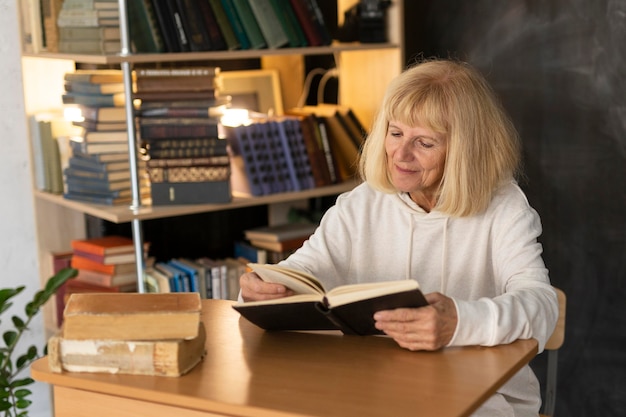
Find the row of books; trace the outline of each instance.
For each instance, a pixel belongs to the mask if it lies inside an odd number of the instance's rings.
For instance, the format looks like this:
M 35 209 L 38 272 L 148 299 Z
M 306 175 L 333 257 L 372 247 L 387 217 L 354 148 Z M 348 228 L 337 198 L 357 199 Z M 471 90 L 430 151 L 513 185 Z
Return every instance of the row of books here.
M 143 0 L 129 0 L 131 36 L 139 52 L 174 52 L 251 49 L 314 46 L 329 45 L 332 38 L 324 17 L 316 0 L 177 0 L 173 1 Z
M 147 0 L 127 0 L 128 18 L 132 50 L 136 53 L 151 53 L 251 49 L 316 46 L 329 45 L 332 41 L 332 34 L 317 0 Z M 24 0 L 21 9 L 26 49 L 30 53 L 39 51 L 78 53 L 116 53 L 120 51 L 119 13 L 117 0 Z
M 147 171 L 151 185 L 152 205 L 224 203 L 231 201 L 230 176 L 230 161 L 227 149 L 227 141 L 222 138 L 219 131 L 220 117 L 224 108 L 230 104 L 230 97 L 220 97 L 221 80 L 219 67 L 208 66 L 140 69 L 135 71 L 134 98 L 141 100 L 136 111 L 140 151 L 147 164 Z
M 365 135 L 361 124 L 350 109 L 332 105 L 322 106 L 311 106 L 289 110 L 290 116 L 268 118 L 257 120 L 252 123 L 227 129 L 227 135 L 232 149 L 233 191 L 254 196 L 302 190 L 339 183 L 355 177 L 358 157 Z

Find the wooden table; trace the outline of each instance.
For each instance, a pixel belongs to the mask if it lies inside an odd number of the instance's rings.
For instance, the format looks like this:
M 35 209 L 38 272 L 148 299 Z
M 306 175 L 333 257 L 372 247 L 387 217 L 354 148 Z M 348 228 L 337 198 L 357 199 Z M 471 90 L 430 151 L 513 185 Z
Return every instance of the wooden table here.
M 436 352 L 411 352 L 399 347 L 389 338 L 291 332 L 265 332 L 241 318 L 228 301 L 204 300 L 203 319 L 207 332 L 207 357 L 188 374 L 177 378 L 85 373 L 50 373 L 46 358 L 39 359 L 30 367 L 33 379 L 53 384 L 55 413 L 57 417 L 87 416 L 91 417 L 154 416 L 196 417 L 205 416 L 360 416 L 418 416 L 427 417 L 468 416 L 499 387 L 535 356 L 537 349 L 536 340 L 521 340 L 511 344 L 488 348 L 477 347 L 451 348 Z

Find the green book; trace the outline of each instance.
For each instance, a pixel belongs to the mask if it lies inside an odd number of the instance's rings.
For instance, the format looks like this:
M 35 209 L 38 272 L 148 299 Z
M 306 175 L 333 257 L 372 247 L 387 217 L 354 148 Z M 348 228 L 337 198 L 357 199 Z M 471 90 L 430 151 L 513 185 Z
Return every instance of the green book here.
M 233 0 L 232 2 L 239 17 L 246 34 L 250 42 L 250 49 L 262 49 L 268 46 L 266 41 L 261 31 L 254 14 L 250 6 L 249 0 Z
M 228 50 L 235 50 L 242 49 L 242 45 L 237 38 L 233 29 L 231 26 L 223 6 L 220 0 L 208 0 L 209 4 L 212 9 L 218 24 L 219 28 L 226 43 Z

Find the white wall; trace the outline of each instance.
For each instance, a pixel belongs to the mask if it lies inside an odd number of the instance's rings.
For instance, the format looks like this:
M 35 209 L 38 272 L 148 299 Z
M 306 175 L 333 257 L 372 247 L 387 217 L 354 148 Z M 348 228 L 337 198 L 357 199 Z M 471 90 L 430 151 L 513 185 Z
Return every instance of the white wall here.
M 0 269 L 1 273 L 0 288 L 26 285 L 26 290 L 19 296 L 12 311 L 22 316 L 23 306 L 39 287 L 37 245 L 36 240 L 33 201 L 31 192 L 32 184 L 29 156 L 27 121 L 24 109 L 23 92 L 17 5 L 16 0 L 0 0 L 0 202 Z M 37 383 L 29 388 L 34 391 L 29 415 L 33 417 L 52 416 L 49 386 L 45 384 Z M 32 344 L 38 345 L 40 352 L 45 343 L 43 320 L 39 315 L 20 346 L 25 349 Z M 11 322 L 5 313 L 0 329 L 1 334 Z

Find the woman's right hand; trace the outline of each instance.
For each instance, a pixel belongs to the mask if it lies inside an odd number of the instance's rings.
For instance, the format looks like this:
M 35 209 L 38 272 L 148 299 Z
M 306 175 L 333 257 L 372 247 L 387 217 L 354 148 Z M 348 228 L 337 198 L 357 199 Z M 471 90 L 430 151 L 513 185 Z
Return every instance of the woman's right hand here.
M 254 272 L 248 272 L 240 276 L 240 283 L 241 295 L 244 301 L 257 301 L 280 298 L 293 295 L 294 292 L 281 284 L 266 282 L 260 279 L 258 275 Z

